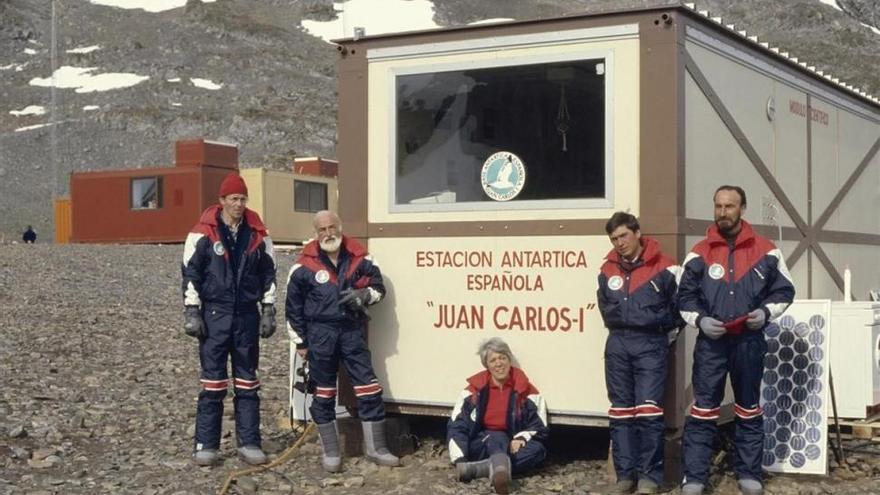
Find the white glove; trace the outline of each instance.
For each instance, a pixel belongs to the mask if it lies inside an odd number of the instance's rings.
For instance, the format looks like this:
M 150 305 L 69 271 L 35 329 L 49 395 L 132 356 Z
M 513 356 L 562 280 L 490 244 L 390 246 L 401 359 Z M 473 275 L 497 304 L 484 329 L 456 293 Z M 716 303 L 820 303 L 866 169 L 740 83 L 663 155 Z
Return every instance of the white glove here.
M 763 309 L 759 308 L 749 313 L 746 322 L 746 326 L 750 329 L 755 330 L 759 329 L 763 327 L 766 321 L 766 314 Z
M 726 332 L 722 322 L 714 318 L 706 316 L 701 319 L 700 324 L 700 330 L 709 338 L 715 340 L 723 336 Z

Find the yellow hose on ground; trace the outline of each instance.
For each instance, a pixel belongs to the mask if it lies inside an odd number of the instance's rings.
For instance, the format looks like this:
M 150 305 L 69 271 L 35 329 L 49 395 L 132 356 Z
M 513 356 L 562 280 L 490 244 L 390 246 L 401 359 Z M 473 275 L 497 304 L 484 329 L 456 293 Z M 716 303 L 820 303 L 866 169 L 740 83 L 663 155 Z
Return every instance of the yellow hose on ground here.
M 276 459 L 269 463 L 262 465 L 235 471 L 228 474 L 223 485 L 217 495 L 225 495 L 228 491 L 233 481 L 240 476 L 261 472 L 270 469 L 283 463 L 298 449 L 308 436 L 314 429 L 315 423 L 310 421 L 301 435 L 294 444 L 289 447 L 279 455 Z

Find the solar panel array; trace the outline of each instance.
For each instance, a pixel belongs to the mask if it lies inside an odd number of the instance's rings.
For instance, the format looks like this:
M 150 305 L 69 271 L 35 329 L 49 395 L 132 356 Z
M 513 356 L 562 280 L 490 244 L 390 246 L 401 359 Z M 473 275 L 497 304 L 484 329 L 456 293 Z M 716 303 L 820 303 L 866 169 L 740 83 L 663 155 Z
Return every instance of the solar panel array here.
M 767 471 L 825 474 L 827 469 L 826 450 L 827 441 L 828 367 L 829 322 L 830 304 L 826 301 L 799 301 L 791 306 L 786 314 L 765 329 L 765 338 L 768 346 L 761 389 L 761 405 L 763 409 L 765 437 L 763 465 Z

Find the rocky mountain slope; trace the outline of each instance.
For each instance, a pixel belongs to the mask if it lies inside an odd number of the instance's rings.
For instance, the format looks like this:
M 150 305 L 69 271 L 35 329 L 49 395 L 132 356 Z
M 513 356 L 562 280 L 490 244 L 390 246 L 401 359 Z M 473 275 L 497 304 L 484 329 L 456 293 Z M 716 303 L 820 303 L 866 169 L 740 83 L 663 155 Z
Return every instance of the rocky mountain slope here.
M 51 2 L 40 0 L 0 0 L 0 209 L 0 238 L 17 239 L 26 224 L 33 224 L 44 241 L 53 237 L 52 197 L 67 194 L 69 174 L 74 171 L 165 165 L 173 163 L 173 140 L 202 136 L 239 144 L 243 166 L 284 167 L 293 156 L 335 156 L 336 133 L 335 68 L 337 53 L 331 45 L 300 28 L 302 19 L 327 20 L 336 17 L 332 0 L 221 0 L 211 3 L 190 0 L 185 7 L 156 13 L 94 5 L 85 0 L 55 0 L 56 66 L 95 67 L 94 73 L 128 73 L 149 79 L 128 88 L 85 93 L 86 88 L 52 90 L 30 84 L 34 78 L 49 78 L 52 73 L 51 42 L 52 27 Z M 875 94 L 880 92 L 880 34 L 861 24 L 880 25 L 880 4 L 874 0 L 837 0 L 838 9 L 817 0 L 704 0 L 697 7 L 706 9 L 848 82 Z M 550 17 L 585 11 L 673 3 L 662 0 L 434 0 L 434 21 L 441 26 L 459 25 L 488 18 L 509 17 L 520 19 Z M 53 107 L 58 125 L 47 127 Z M 43 115 L 26 111 L 31 106 L 44 108 Z

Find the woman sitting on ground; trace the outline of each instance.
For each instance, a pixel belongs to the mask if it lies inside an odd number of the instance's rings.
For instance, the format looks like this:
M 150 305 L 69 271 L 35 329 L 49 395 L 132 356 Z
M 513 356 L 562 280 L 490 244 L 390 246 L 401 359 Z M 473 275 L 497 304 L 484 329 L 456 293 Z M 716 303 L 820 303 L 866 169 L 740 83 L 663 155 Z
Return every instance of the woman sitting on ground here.
M 485 369 L 467 379 L 467 384 L 453 410 L 447 431 L 448 449 L 451 460 L 456 466 L 459 481 L 469 481 L 476 478 L 489 477 L 496 493 L 509 493 L 511 475 L 523 472 L 538 465 L 546 456 L 545 444 L 549 433 L 546 416 L 546 407 L 542 397 L 522 370 L 512 366 L 513 357 L 509 346 L 498 337 L 483 342 L 479 347 L 478 353 Z

